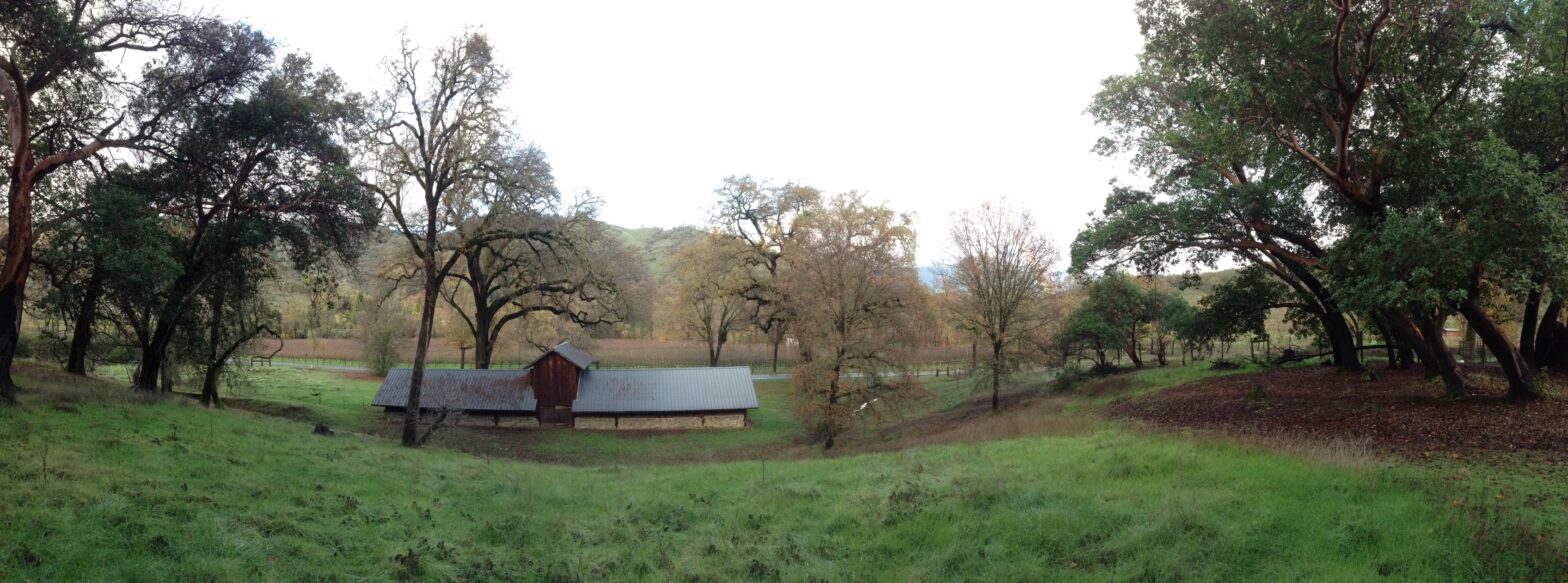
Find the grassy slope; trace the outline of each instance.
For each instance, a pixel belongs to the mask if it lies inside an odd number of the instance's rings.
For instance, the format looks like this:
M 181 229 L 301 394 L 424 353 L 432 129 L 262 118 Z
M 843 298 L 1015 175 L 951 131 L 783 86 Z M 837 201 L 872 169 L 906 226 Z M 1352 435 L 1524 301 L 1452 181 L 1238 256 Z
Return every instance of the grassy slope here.
M 0 410 L 0 474 L 9 485 L 0 494 L 0 578 L 55 580 L 287 579 L 374 580 L 416 574 L 426 578 L 624 579 L 709 577 L 721 579 L 1110 579 L 1366 579 L 1382 573 L 1408 579 L 1506 579 L 1526 575 L 1518 556 L 1501 549 L 1484 563 L 1471 552 L 1478 527 L 1417 485 L 1429 479 L 1420 469 L 1326 466 L 1228 445 L 1146 435 L 1110 427 L 1082 437 L 1021 439 L 809 461 L 585 468 L 495 460 L 435 449 L 410 451 L 364 436 L 314 437 L 306 424 L 234 411 L 215 412 L 175 403 L 147 405 L 116 400 L 118 387 L 29 378 L 28 385 L 51 387 L 27 396 L 28 408 Z M 738 432 L 710 432 L 700 439 L 750 438 Z M 324 412 L 350 397 L 321 395 Z

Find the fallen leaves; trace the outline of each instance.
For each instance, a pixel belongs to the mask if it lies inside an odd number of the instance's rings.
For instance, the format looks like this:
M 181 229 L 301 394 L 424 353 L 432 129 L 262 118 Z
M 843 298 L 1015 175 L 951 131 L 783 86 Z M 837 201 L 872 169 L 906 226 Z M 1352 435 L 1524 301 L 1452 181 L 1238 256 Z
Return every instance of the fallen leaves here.
M 1527 450 L 1568 458 L 1568 402 L 1553 399 L 1522 405 L 1507 403 L 1504 387 L 1490 381 L 1482 370 L 1472 370 L 1472 379 L 1478 384 L 1472 397 L 1456 401 L 1443 399 L 1441 387 L 1424 380 L 1419 370 L 1379 371 L 1380 382 L 1368 383 L 1361 375 L 1340 373 L 1330 368 L 1294 368 L 1212 378 L 1115 404 L 1111 413 L 1173 427 L 1188 427 L 1320 439 L 1361 439 L 1373 446 L 1428 460 L 1461 460 L 1475 453 Z M 1263 399 L 1248 397 L 1262 388 Z

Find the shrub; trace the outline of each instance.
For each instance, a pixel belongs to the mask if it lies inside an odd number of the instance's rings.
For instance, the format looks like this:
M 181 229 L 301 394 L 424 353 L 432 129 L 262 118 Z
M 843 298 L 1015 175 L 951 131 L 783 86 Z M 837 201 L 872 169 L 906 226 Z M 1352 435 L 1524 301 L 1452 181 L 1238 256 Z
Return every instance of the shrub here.
M 1067 392 L 1073 390 L 1077 385 L 1091 376 L 1090 372 L 1075 364 L 1070 364 L 1064 366 L 1051 381 L 1050 386 L 1051 390 L 1058 392 Z
M 1125 369 L 1114 364 L 1108 363 L 1099 363 L 1090 368 L 1090 373 L 1097 376 L 1107 376 L 1121 372 Z
M 23 334 L 18 335 L 17 345 L 15 351 L 15 357 L 23 359 L 29 359 L 33 357 L 34 353 L 33 347 L 36 339 L 29 335 Z
M 400 347 L 408 333 L 406 320 L 396 308 L 395 302 L 387 301 L 377 305 L 369 306 L 361 313 L 359 326 L 362 345 L 361 358 L 368 371 L 378 376 L 385 376 L 389 370 L 399 364 Z
M 1236 370 L 1242 368 L 1242 364 L 1237 362 L 1225 359 L 1219 359 L 1212 362 L 1210 366 L 1210 370 Z

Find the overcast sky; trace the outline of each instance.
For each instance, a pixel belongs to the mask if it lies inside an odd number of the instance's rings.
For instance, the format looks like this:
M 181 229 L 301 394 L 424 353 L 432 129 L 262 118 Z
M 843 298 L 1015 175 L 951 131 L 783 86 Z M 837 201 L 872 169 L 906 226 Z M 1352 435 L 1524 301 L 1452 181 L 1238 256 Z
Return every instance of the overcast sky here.
M 1103 76 L 1131 72 L 1140 42 L 1130 0 L 1090 2 L 652 2 L 423 0 L 360 2 L 328 0 L 196 0 L 195 6 L 247 22 L 340 73 L 357 91 L 373 91 L 386 83 L 378 64 L 394 50 L 400 28 L 428 47 L 472 24 L 487 32 L 514 78 L 507 99 L 522 135 L 548 153 L 563 193 L 591 190 L 607 201 L 602 218 L 617 225 L 666 227 L 703 222 L 720 178 L 737 173 L 812 185 L 831 193 L 854 189 L 917 217 L 922 264 L 946 260 L 949 213 L 998 196 L 1030 209 L 1063 248 L 1127 166 L 1089 152 L 1100 131 L 1083 112 Z

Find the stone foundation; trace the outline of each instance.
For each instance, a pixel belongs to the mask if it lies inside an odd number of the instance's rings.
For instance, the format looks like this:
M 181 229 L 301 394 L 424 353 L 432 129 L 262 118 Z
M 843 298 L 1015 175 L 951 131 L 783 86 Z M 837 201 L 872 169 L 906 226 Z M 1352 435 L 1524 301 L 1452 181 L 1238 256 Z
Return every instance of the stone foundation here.
M 626 430 L 673 430 L 696 429 L 702 428 L 702 416 L 622 416 L 617 419 L 617 429 Z
M 504 428 L 539 428 L 539 423 L 535 417 L 529 416 L 506 416 L 500 418 L 499 422 L 496 426 Z
M 746 427 L 746 415 L 742 413 L 730 414 L 708 415 L 703 416 L 703 425 L 707 428 L 714 428 L 737 429 Z

